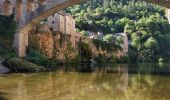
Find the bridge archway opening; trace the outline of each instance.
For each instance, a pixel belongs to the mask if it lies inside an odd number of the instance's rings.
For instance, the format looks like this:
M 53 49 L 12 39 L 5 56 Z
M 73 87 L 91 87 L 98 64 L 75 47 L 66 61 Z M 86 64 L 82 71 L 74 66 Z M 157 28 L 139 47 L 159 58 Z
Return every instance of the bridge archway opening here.
M 12 14 L 12 5 L 11 1 L 7 0 L 5 0 L 2 5 L 2 11 L 3 15 L 8 16 Z

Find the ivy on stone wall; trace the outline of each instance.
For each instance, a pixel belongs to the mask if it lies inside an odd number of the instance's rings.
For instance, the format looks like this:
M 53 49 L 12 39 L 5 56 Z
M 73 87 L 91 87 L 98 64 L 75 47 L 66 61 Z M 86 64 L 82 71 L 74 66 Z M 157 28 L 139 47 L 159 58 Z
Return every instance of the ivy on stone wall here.
M 106 43 L 108 42 L 96 39 L 93 39 L 93 43 L 99 51 L 100 46 L 102 50 L 110 51 L 114 51 L 115 50 L 115 46 L 114 48 L 111 43 Z
M 89 60 L 91 59 L 93 54 L 92 53 L 91 49 L 88 43 L 84 42 L 79 42 L 78 45 L 79 51 L 79 55 L 80 55 L 82 60 L 86 59 Z

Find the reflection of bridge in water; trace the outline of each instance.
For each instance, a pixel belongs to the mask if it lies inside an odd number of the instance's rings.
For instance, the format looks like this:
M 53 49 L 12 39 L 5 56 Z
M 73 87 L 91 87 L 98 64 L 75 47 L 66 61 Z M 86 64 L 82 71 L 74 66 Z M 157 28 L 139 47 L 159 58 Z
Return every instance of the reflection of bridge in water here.
M 72 6 L 86 1 L 90 1 L 90 0 L 2 0 L 0 3 L 3 2 L 7 2 L 3 4 L 9 5 L 10 3 L 10 1 L 13 3 L 15 10 L 16 19 L 19 23 L 18 29 L 15 35 L 15 37 L 14 46 L 18 54 L 18 56 L 22 57 L 25 56 L 26 47 L 28 46 L 28 32 L 33 28 L 35 24 L 37 24 L 41 21 L 55 13 L 61 10 L 70 6 Z M 145 1 L 153 3 L 158 4 L 165 7 L 170 8 L 170 1 L 168 0 L 143 0 Z M 5 12 L 6 12 L 6 10 L 4 10 Z M 4 7 L 6 7 L 5 5 Z

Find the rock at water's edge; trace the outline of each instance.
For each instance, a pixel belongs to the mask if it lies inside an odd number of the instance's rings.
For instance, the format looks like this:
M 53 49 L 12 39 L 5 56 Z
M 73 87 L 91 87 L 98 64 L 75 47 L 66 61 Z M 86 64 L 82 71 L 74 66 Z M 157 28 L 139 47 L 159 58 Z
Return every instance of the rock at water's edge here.
M 11 58 L 7 60 L 6 63 L 11 70 L 17 72 L 37 72 L 46 71 L 46 69 L 44 67 L 40 66 L 37 65 L 32 63 L 20 58 Z

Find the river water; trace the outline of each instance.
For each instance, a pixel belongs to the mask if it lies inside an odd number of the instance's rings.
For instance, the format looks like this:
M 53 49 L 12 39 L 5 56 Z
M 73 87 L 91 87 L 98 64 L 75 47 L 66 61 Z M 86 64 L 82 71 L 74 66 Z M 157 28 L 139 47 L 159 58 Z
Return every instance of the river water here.
M 0 76 L 0 100 L 170 100 L 170 64 L 123 64 L 115 65 L 111 64 L 109 65 L 93 66 L 87 65 L 83 67 L 78 67 L 79 72 L 66 70 L 65 71 L 61 70 L 54 72 L 32 73 L 14 73 Z

